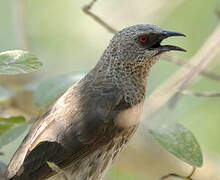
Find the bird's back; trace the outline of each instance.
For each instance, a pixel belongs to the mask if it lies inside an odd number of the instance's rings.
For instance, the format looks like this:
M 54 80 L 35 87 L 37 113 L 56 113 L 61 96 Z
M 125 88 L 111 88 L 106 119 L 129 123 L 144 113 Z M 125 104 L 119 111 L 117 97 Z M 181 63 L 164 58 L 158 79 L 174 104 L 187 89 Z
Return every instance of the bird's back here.
M 7 175 L 10 180 L 29 180 L 30 178 L 33 180 L 44 179 L 54 174 L 45 161 L 53 162 L 61 168 L 64 169 L 71 169 L 74 178 L 85 179 L 79 177 L 87 177 L 88 180 L 93 179 L 97 176 L 101 177 L 101 171 L 104 171 L 114 158 L 113 159 L 113 154 L 117 154 L 126 142 L 131 133 L 130 130 L 116 127 L 114 120 L 120 112 L 130 107 L 130 105 L 124 101 L 123 97 L 119 89 L 109 80 L 103 80 L 94 84 L 89 75 L 88 75 L 78 83 L 67 90 L 63 96 L 59 98 L 52 108 L 39 119 L 34 125 L 13 157 L 8 167 Z M 129 133 L 125 137 L 123 133 Z M 78 168 L 82 167 L 86 168 Z

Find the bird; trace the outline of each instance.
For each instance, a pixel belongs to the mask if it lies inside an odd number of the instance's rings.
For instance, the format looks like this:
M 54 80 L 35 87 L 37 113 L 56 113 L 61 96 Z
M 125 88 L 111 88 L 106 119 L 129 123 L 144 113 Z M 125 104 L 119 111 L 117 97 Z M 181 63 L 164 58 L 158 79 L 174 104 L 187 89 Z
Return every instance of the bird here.
M 181 47 L 170 45 L 161 45 L 161 42 L 168 37 L 177 36 L 185 36 L 184 34 L 177 32 L 165 30 L 156 25 L 148 24 L 137 24 L 125 28 L 115 34 L 101 56 L 99 60 L 92 70 L 76 83 L 71 86 L 33 125 L 29 132 L 13 156 L 7 168 L 6 174 L 7 180 L 42 180 L 46 179 L 57 178 L 58 174 L 51 169 L 47 162 L 51 162 L 58 166 L 70 179 L 77 180 L 101 180 L 107 170 L 125 147 L 136 131 L 139 126 L 146 94 L 147 81 L 151 67 L 157 62 L 161 54 L 168 51 L 187 51 Z

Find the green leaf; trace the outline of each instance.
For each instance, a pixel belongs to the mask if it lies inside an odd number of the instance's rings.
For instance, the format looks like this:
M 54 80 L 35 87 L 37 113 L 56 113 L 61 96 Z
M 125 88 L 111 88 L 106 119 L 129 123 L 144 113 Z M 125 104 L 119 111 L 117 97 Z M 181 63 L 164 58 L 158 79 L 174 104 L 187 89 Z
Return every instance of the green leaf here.
M 156 126 L 158 127 L 155 126 L 149 129 L 150 132 L 157 141 L 171 153 L 176 156 L 176 157 L 193 166 L 194 167 L 201 167 L 203 163 L 203 159 L 201 149 L 196 139 L 190 130 L 187 129 L 182 125 L 178 123 L 165 123 L 167 124 L 163 124 Z
M 4 133 L 0 136 L 0 148 L 5 145 L 8 144 L 19 137 L 25 130 L 28 126 L 28 124 L 26 123 L 22 123 L 22 124 L 14 126 L 14 127 Z
M 22 116 L 15 116 L 17 117 L 3 118 L 0 117 L 0 135 L 1 135 L 5 132 L 12 128 L 15 124 L 23 123 L 25 122 L 25 118 Z
M 41 83 L 39 85 L 36 89 L 34 93 L 34 100 L 35 104 L 39 107 L 46 107 L 50 105 L 67 90 L 73 84 L 84 76 L 84 74 L 82 73 L 75 74 L 71 73 L 72 74 L 67 74 L 58 76 L 44 81 Z
M 33 55 L 28 52 L 20 50 L 11 50 L 13 51 L 8 51 L 0 53 L 0 74 L 12 75 L 17 74 L 24 73 L 28 73 L 34 71 L 38 69 L 42 66 L 42 64 L 38 59 L 37 57 Z
M 0 123 L 2 122 L 13 123 L 11 124 L 17 123 L 21 123 L 25 122 L 25 118 L 22 116 L 13 116 L 15 117 L 5 118 L 0 117 Z

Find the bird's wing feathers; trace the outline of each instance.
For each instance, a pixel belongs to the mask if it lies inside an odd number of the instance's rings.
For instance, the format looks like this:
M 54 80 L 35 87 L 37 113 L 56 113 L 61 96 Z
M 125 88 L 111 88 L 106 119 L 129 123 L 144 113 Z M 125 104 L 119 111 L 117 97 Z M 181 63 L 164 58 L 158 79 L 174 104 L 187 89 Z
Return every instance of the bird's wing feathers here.
M 8 167 L 7 178 L 15 180 L 25 180 L 29 177 L 39 179 L 48 175 L 52 171 L 45 162 L 48 161 L 53 162 L 62 168 L 69 165 L 71 162 L 81 158 L 96 150 L 100 146 L 95 142 L 102 137 L 109 137 L 110 139 L 111 134 L 106 134 L 106 130 L 112 122 L 118 112 L 114 109 L 121 102 L 122 97 L 118 90 L 112 85 L 102 85 L 106 88 L 100 88 L 92 90 L 86 83 L 79 83 L 72 87 L 60 98 L 58 100 L 53 107 L 36 122 L 22 143 L 12 159 Z

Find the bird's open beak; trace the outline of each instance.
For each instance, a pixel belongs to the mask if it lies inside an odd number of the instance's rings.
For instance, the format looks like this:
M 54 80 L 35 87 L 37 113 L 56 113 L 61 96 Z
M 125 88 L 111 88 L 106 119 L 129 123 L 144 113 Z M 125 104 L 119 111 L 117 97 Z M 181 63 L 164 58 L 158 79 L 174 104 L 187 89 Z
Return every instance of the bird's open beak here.
M 160 43 L 165 39 L 169 37 L 178 36 L 184 36 L 185 38 L 185 35 L 181 33 L 172 31 L 163 31 L 159 36 L 158 40 L 153 46 L 154 49 L 155 47 L 158 51 L 158 54 L 157 55 L 167 51 L 175 50 L 176 51 L 182 51 L 186 52 L 186 50 L 180 47 L 171 45 L 161 45 Z

